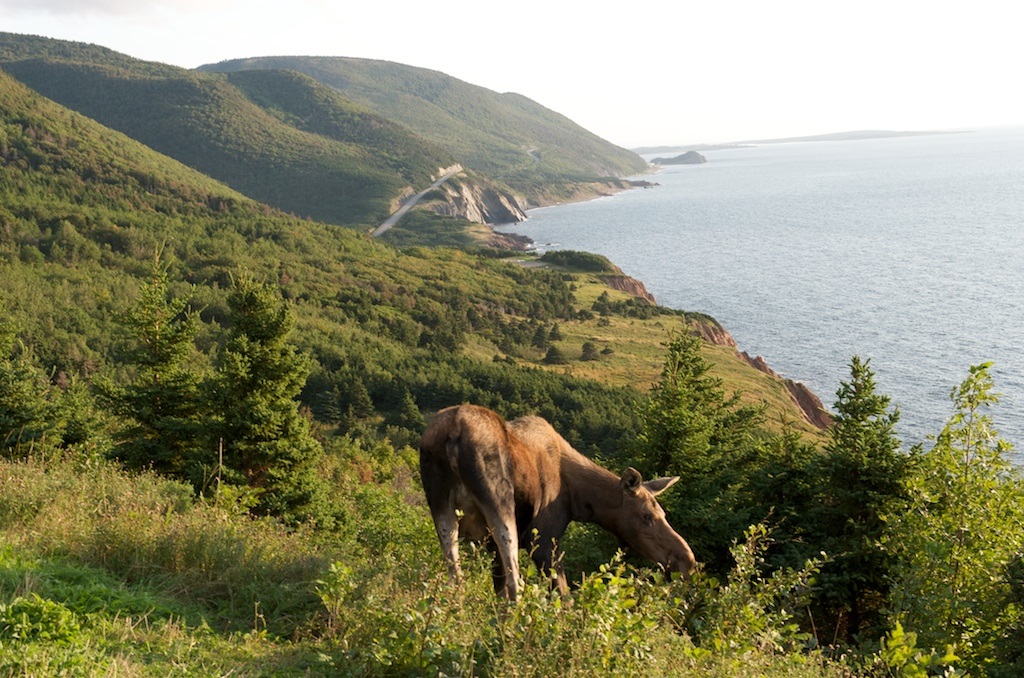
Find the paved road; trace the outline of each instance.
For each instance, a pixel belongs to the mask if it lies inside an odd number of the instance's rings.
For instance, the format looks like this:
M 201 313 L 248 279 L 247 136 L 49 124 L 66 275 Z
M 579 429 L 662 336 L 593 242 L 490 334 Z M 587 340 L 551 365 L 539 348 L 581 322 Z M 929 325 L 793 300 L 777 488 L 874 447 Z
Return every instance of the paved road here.
M 457 167 L 442 176 L 438 179 L 426 189 L 412 197 L 404 203 L 383 223 L 373 231 L 372 236 L 379 237 L 393 226 L 429 192 L 438 187 L 450 178 L 463 171 L 463 167 Z

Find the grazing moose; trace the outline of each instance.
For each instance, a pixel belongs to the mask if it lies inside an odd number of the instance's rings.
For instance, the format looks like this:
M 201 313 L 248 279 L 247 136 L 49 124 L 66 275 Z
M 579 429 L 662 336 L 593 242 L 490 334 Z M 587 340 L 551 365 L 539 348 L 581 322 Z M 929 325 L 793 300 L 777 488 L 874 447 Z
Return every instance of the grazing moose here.
M 541 572 L 557 574 L 557 586 L 564 596 L 568 590 L 566 579 L 554 549 L 572 520 L 596 523 L 669 572 L 689 573 L 696 563 L 689 545 L 668 523 L 655 497 L 678 480 L 678 476 L 643 482 L 640 472 L 628 467 L 621 477 L 599 466 L 575 450 L 544 419 L 530 415 L 506 423 L 496 412 L 475 405 L 460 405 L 440 410 L 425 431 L 421 439 L 420 464 L 424 488 L 440 544 L 453 579 L 461 579 L 457 541 L 460 535 L 473 541 L 487 541 L 495 556 L 492 571 L 496 592 L 515 601 L 519 588 L 518 552 L 520 545 L 528 545 Z

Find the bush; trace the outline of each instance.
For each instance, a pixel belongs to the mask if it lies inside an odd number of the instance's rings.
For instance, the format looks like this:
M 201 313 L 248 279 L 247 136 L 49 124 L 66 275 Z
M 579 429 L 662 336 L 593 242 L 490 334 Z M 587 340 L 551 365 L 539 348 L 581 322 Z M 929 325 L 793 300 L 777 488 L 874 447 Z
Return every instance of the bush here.
M 606 257 L 602 255 L 586 252 L 570 250 L 554 250 L 543 253 L 540 260 L 551 264 L 593 273 L 620 273 L 619 269 Z

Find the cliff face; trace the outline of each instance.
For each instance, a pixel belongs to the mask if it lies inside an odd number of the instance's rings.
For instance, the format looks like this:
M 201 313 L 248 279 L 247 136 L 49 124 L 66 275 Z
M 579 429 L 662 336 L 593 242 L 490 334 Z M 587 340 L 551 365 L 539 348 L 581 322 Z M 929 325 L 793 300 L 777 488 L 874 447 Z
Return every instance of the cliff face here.
M 626 275 L 606 275 L 601 277 L 602 281 L 610 287 L 614 289 L 628 293 L 635 297 L 643 299 L 653 304 L 656 303 L 654 295 L 647 291 L 642 282 Z
M 783 381 L 792 399 L 800 408 L 809 422 L 819 428 L 824 430 L 831 425 L 832 419 L 819 397 L 815 394 L 803 383 L 782 377 L 772 370 L 761 356 L 752 357 L 745 351 L 740 353 L 746 362 L 757 369 Z
M 810 390 L 805 384 L 783 377 L 774 371 L 761 356 L 752 357 L 745 351 L 739 352 L 735 341 L 724 327 L 711 318 L 704 318 L 690 322 L 694 333 L 710 344 L 736 349 L 742 359 L 756 369 L 782 382 L 794 403 L 799 407 L 807 421 L 816 427 L 823 430 L 831 425 L 832 419 L 819 397 Z
M 486 184 L 471 177 L 458 176 L 449 180 L 432 194 L 426 208 L 443 215 L 460 217 L 472 222 L 493 225 L 519 222 L 526 219 L 525 209 L 519 198 L 508 192 Z
M 726 329 L 716 321 L 710 318 L 700 320 L 691 322 L 694 333 L 705 341 L 713 345 L 725 346 L 733 348 L 737 348 L 737 344 Z

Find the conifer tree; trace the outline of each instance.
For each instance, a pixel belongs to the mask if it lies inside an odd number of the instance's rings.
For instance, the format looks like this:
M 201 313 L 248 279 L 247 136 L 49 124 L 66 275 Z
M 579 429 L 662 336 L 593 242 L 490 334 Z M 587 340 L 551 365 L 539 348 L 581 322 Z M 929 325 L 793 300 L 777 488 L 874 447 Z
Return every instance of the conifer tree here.
M 108 380 L 96 380 L 100 395 L 119 413 L 133 423 L 121 434 L 114 453 L 128 466 L 134 468 L 151 468 L 159 472 L 200 483 L 202 479 L 198 469 L 206 412 L 200 397 L 200 378 L 192 367 L 195 352 L 194 341 L 197 331 L 197 316 L 188 309 L 188 298 L 170 297 L 167 264 L 161 262 L 158 255 L 154 263 L 150 280 L 142 286 L 139 301 L 124 319 L 133 339 L 125 360 L 138 369 L 134 378 L 127 386 L 116 386 Z
M 44 369 L 37 364 L 31 351 L 17 340 L 17 328 L 0 305 L 0 452 L 25 452 L 44 442 L 48 448 L 88 447 L 94 450 L 98 444 L 105 444 L 105 422 L 97 409 L 93 396 L 83 381 L 59 373 L 53 384 Z
M 310 371 L 310 361 L 287 342 L 292 325 L 287 306 L 275 291 L 246 275 L 237 280 L 229 300 L 231 331 L 227 343 L 219 355 L 215 394 L 219 426 L 219 442 L 223 447 L 223 469 L 227 480 L 252 487 L 259 491 L 257 510 L 293 522 L 312 519 L 323 525 L 331 521 L 324 482 L 317 473 L 324 450 L 311 433 L 309 421 L 301 415 L 296 399 Z
M 47 398 L 50 387 L 44 371 L 34 365 L 28 352 L 17 340 L 16 326 L 8 319 L 5 310 L 0 306 L 0 444 L 0 450 L 5 450 L 39 439 L 47 431 Z
M 815 505 L 808 515 L 808 540 L 832 559 L 823 566 L 820 578 L 822 594 L 827 604 L 840 606 L 847 611 L 847 639 L 852 642 L 861 629 L 866 615 L 878 612 L 887 587 L 889 562 L 878 545 L 885 526 L 885 519 L 905 506 L 905 482 L 909 468 L 909 457 L 902 452 L 894 428 L 899 418 L 898 410 L 890 407 L 890 397 L 878 393 L 869 360 L 854 356 L 850 364 L 851 379 L 839 387 L 832 425 L 817 475 L 820 484 Z
M 680 490 L 667 493 L 663 501 L 672 524 L 685 535 L 701 561 L 716 569 L 726 566 L 732 541 L 739 538 L 748 525 L 749 507 L 741 504 L 736 493 L 745 471 L 756 455 L 756 432 L 762 420 L 762 408 L 740 404 L 738 393 L 727 397 L 722 387 L 722 380 L 709 375 L 711 366 L 701 355 L 701 340 L 690 334 L 675 334 L 668 343 L 668 353 L 661 377 L 640 414 L 641 430 L 638 439 L 638 456 L 647 474 L 680 475 Z

